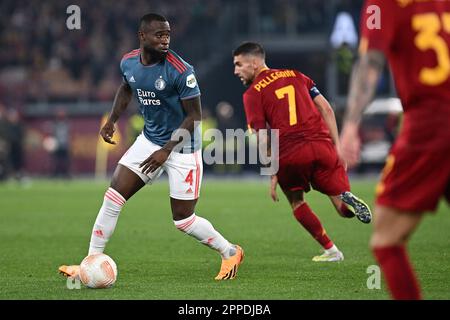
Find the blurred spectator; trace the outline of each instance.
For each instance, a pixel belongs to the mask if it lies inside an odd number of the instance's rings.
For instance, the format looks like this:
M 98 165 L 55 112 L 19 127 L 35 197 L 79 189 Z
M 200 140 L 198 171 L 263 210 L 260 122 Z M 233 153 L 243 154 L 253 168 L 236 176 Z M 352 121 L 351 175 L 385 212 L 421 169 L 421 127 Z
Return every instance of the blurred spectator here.
M 8 112 L 9 127 L 10 139 L 9 165 L 11 171 L 11 175 L 17 180 L 21 180 L 23 176 L 22 168 L 24 163 L 23 152 L 23 146 L 25 130 L 19 114 L 18 110 L 14 108 Z
M 216 109 L 218 127 L 221 131 L 223 135 L 224 139 L 224 155 L 229 154 L 233 154 L 234 159 L 237 159 L 237 154 L 241 149 L 245 147 L 245 141 L 240 141 L 236 139 L 230 135 L 227 135 L 227 129 L 239 128 L 238 120 L 235 115 L 234 108 L 230 103 L 225 101 L 222 101 L 217 104 Z M 218 165 L 214 167 L 214 172 L 220 174 L 239 174 L 242 170 L 242 164 L 238 164 L 236 160 L 231 164 Z M 229 133 L 233 133 L 232 129 Z M 226 162 L 226 156 L 224 160 Z
M 0 181 L 6 179 L 7 175 L 8 165 L 8 155 L 10 147 L 9 138 L 10 133 L 9 132 L 9 123 L 6 116 L 7 111 L 4 105 L 0 103 Z
M 220 101 L 216 106 L 216 114 L 218 123 L 218 127 L 225 135 L 225 130 L 229 128 L 238 128 L 240 124 L 237 120 L 235 116 L 234 108 L 230 103 L 225 101 Z
M 54 167 L 53 168 L 53 176 L 58 177 L 70 178 L 70 131 L 69 124 L 67 118 L 66 111 L 63 109 L 58 109 L 56 115 L 56 119 L 53 126 L 53 133 L 55 141 L 55 148 L 53 152 Z

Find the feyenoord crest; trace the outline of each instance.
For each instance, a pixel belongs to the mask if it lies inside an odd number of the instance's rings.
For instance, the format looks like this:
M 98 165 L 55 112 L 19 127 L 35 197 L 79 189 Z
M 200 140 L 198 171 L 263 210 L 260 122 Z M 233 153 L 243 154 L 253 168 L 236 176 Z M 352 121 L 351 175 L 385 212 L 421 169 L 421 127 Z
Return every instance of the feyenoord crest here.
M 161 78 L 163 77 L 158 78 L 155 82 L 155 87 L 156 89 L 162 91 L 160 90 L 164 90 L 166 86 L 166 82 Z

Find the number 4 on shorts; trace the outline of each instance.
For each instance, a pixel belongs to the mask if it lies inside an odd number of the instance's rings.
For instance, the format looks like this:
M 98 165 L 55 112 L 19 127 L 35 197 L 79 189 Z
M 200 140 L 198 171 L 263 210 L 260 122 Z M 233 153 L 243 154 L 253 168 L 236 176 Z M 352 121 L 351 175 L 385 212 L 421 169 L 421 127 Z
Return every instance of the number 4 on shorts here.
M 190 184 L 191 187 L 193 184 L 193 169 L 191 169 L 187 176 L 185 180 L 185 182 Z

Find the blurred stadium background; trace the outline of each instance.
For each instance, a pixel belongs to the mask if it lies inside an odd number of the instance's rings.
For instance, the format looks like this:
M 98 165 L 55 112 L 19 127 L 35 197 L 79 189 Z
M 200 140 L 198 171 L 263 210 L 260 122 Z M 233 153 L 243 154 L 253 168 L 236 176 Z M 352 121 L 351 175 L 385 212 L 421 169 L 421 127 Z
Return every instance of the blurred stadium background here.
M 332 104 L 340 126 L 345 104 L 351 69 L 357 53 L 359 16 L 362 4 L 361 0 L 133 0 L 129 1 L 91 0 L 47 0 L 43 1 L 1 0 L 0 5 L 0 251 L 1 299 L 387 299 L 386 290 L 367 290 L 367 268 L 375 263 L 368 248 L 371 226 L 363 226 L 353 219 L 340 219 L 324 196 L 316 192 L 308 193 L 307 200 L 321 218 L 326 229 L 347 256 L 343 264 L 319 265 L 311 263 L 311 257 L 318 253 L 319 246 L 294 220 L 287 202 L 271 203 L 266 184 L 254 179 L 238 180 L 243 177 L 260 177 L 255 165 L 205 165 L 205 175 L 222 178 L 235 177 L 229 181 L 205 181 L 197 210 L 213 222 L 223 234 L 246 248 L 246 259 L 237 281 L 219 284 L 211 280 L 219 265 L 218 256 L 175 230 L 170 215 L 166 182 L 141 191 L 129 202 L 106 252 L 118 262 L 120 277 L 112 291 L 68 290 L 65 282 L 56 272 L 58 265 L 77 263 L 85 256 L 92 226 L 110 176 L 119 158 L 141 130 L 143 124 L 134 101 L 120 121 L 116 139 L 120 144 L 110 149 L 100 140 L 98 133 L 102 119 L 110 110 L 116 89 L 120 83 L 119 62 L 123 54 L 138 47 L 137 24 L 140 17 L 147 12 L 157 12 L 168 17 L 172 30 L 171 47 L 195 67 L 202 94 L 204 128 L 230 129 L 246 127 L 242 105 L 243 85 L 233 74 L 231 51 L 244 40 L 260 41 L 266 49 L 269 66 L 295 68 L 310 76 Z M 401 109 L 387 68 L 379 83 L 377 98 L 367 111 L 361 131 L 363 144 L 362 163 L 352 172 L 352 177 L 369 172 L 370 179 L 352 180 L 352 189 L 372 205 L 376 179 L 371 173 L 378 175 L 401 120 Z M 450 222 L 442 213 L 423 223 L 409 246 L 427 298 L 449 299 L 449 263 L 447 232 Z M 81 30 L 68 30 L 66 8 L 74 3 L 81 8 Z
M 204 128 L 246 128 L 241 99 L 244 89 L 233 73 L 231 51 L 243 40 L 261 41 L 267 50 L 269 66 L 296 68 L 314 79 L 322 92 L 332 103 L 340 124 L 346 97 L 351 67 L 354 61 L 358 40 L 359 16 L 362 4 L 360 0 L 273 0 L 269 1 L 205 0 L 144 1 L 138 0 L 118 2 L 85 0 L 73 1 L 32 1 L 2 0 L 0 7 L 0 179 L 31 177 L 106 177 L 112 172 L 118 159 L 143 126 L 134 103 L 119 122 L 118 147 L 109 149 L 97 138 L 102 117 L 110 110 L 116 89 L 121 81 L 119 73 L 119 62 L 124 53 L 138 47 L 137 22 L 144 12 L 159 12 L 167 17 L 173 29 L 171 47 L 195 67 L 201 90 L 204 115 Z M 361 135 L 365 143 L 362 162 L 355 172 L 366 172 L 374 168 L 378 171 L 395 136 L 398 119 L 398 100 L 381 100 L 367 117 Z M 205 166 L 205 174 L 232 175 L 256 172 L 256 167 L 244 165 Z M 81 30 L 69 30 L 66 26 L 67 6 L 77 4 L 81 10 Z M 396 96 L 387 70 L 380 83 L 378 95 L 380 99 Z

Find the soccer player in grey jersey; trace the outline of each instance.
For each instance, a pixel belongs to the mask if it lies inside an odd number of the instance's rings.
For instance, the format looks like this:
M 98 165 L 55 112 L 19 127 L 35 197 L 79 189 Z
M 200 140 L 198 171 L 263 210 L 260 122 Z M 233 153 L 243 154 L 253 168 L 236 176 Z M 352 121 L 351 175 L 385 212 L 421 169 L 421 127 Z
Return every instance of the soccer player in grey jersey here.
M 170 189 L 170 200 L 174 224 L 180 230 L 220 253 L 222 257 L 222 265 L 216 280 L 232 279 L 236 277 L 237 270 L 245 254 L 240 246 L 231 243 L 215 230 L 210 222 L 194 213 L 200 190 L 202 175 L 202 164 L 200 127 L 194 124 L 201 122 L 201 109 L 200 92 L 193 68 L 169 48 L 171 30 L 169 23 L 164 17 L 156 14 L 147 14 L 141 18 L 138 33 L 140 48 L 123 55 L 120 65 L 123 81 L 118 89 L 109 118 L 102 128 L 100 134 L 106 143 L 115 144 L 113 137 L 115 129 L 115 123 L 126 108 L 134 95 L 139 103 L 140 111 L 145 121 L 143 132 L 120 160 L 115 171 L 94 225 L 88 255 L 103 253 L 107 242 L 113 234 L 120 212 L 126 201 L 146 184 L 150 184 L 164 171 L 168 172 Z M 75 277 L 79 276 L 79 265 L 64 265 L 58 269 L 63 275 Z M 183 140 L 176 138 L 182 131 L 191 133 L 192 138 Z

